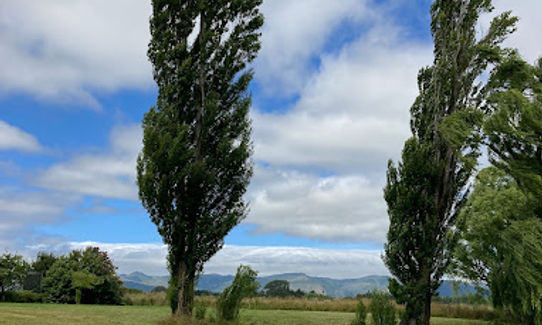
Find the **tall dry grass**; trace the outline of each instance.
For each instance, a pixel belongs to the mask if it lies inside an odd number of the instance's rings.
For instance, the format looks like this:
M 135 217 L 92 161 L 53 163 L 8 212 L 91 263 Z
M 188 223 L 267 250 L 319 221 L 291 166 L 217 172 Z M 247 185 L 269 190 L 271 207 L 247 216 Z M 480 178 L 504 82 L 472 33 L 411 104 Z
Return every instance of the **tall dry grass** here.
M 142 292 L 142 293 L 125 293 L 122 299 L 123 304 L 127 305 L 150 306 L 166 306 L 170 304 L 167 301 L 166 294 L 165 292 L 149 293 Z
M 241 308 L 245 309 L 262 310 L 289 310 L 314 311 L 355 312 L 358 300 L 353 298 L 333 299 L 295 298 L 291 297 L 283 298 L 259 297 L 243 299 Z M 450 304 L 437 302 L 433 302 L 431 315 L 436 317 L 459 318 L 477 320 L 494 320 L 497 316 L 495 311 L 491 307 L 483 305 L 455 304 Z M 138 293 L 136 294 L 126 294 L 124 297 L 124 304 L 137 305 L 168 306 L 165 293 Z M 209 307 L 215 307 L 217 298 L 212 296 L 197 296 L 194 301 Z M 366 306 L 370 306 L 370 299 L 362 298 L 363 301 Z M 396 304 L 396 308 L 401 312 L 405 307 Z
M 461 304 L 449 303 L 451 304 L 433 302 L 431 306 L 431 315 L 436 317 L 459 318 L 481 320 L 495 320 L 498 316 L 496 311 L 491 307 L 487 305 L 479 305 Z

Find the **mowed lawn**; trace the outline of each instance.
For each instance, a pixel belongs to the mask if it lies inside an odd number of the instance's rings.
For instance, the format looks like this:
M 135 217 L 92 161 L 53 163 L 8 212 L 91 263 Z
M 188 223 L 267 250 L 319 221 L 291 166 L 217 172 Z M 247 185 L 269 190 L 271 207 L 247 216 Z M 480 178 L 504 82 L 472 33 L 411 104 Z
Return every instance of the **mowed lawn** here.
M 124 324 L 128 325 L 149 324 L 155 324 L 169 315 L 170 311 L 168 307 L 154 306 L 113 306 L 79 305 L 37 304 L 27 304 L 1 303 L 0 308 L 0 324 L 54 325 L 52 324 L 69 325 L 74 324 L 83 325 Z M 242 310 L 240 325 L 349 325 L 354 316 L 354 313 L 302 311 L 269 310 Z M 485 325 L 487 322 L 469 320 L 442 318 L 432 318 L 432 325 Z

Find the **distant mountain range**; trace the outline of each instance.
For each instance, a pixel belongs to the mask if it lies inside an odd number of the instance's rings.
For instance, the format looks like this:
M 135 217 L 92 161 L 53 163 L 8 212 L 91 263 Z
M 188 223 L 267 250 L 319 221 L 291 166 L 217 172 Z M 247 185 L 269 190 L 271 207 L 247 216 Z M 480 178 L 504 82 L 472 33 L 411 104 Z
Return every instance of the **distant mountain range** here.
M 373 290 L 387 290 L 388 280 L 388 276 L 369 276 L 353 279 L 335 279 L 324 277 L 314 277 L 301 273 L 286 273 L 256 278 L 262 288 L 269 282 L 275 280 L 285 280 L 289 282 L 292 290 L 300 289 L 305 292 L 313 291 L 337 298 L 350 297 L 369 292 Z M 167 287 L 169 276 L 150 276 L 140 272 L 134 272 L 130 274 L 121 274 L 120 277 L 126 287 L 139 289 L 148 292 L 153 288 L 160 285 Z M 219 293 L 233 281 L 234 275 L 203 274 L 200 278 L 197 284 L 197 289 L 202 290 L 206 290 Z M 443 297 L 451 296 L 453 293 L 452 281 L 444 281 L 439 290 L 439 295 Z M 467 283 L 463 283 L 460 287 L 459 294 L 473 293 L 476 292 L 475 288 Z

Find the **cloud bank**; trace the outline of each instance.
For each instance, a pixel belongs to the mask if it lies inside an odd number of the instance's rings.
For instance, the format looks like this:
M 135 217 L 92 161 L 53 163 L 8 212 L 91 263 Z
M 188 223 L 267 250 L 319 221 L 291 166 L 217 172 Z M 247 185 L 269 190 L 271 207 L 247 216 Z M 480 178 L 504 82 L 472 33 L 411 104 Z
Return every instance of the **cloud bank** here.
M 249 265 L 263 276 L 282 273 L 302 272 L 312 276 L 319 276 L 335 278 L 356 278 L 371 275 L 389 275 L 380 257 L 381 252 L 373 250 L 321 249 L 316 248 L 298 247 L 233 246 L 228 244 L 205 264 L 204 273 L 209 274 L 213 273 L 226 275 L 235 273 L 237 268 L 240 264 Z M 52 251 L 58 254 L 65 254 L 73 249 L 83 249 L 89 246 L 95 246 L 107 252 L 109 256 L 118 268 L 117 273 L 129 273 L 139 271 L 152 275 L 163 275 L 168 274 L 166 263 L 167 246 L 159 244 L 140 244 L 85 242 L 70 242 L 56 245 L 38 245 L 26 247 L 25 255 L 29 258 L 35 257 L 35 253 L 40 250 Z

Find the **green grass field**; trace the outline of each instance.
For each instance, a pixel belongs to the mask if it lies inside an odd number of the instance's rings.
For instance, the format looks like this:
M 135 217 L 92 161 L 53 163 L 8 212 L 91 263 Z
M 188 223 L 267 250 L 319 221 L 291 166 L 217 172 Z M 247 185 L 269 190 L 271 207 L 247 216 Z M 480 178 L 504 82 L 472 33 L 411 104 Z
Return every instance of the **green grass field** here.
M 154 324 L 168 317 L 170 311 L 168 307 L 160 306 L 112 306 L 78 305 L 40 304 L 29 304 L 1 303 L 0 308 L 0 324 L 57 325 L 69 325 L 73 324 L 84 325 L 98 325 L 113 324 L 124 325 Z M 242 310 L 240 325 L 347 325 L 354 318 L 354 313 L 303 311 L 269 310 Z M 482 325 L 488 323 L 481 321 L 463 320 L 459 319 L 439 318 L 432 318 L 432 325 Z

